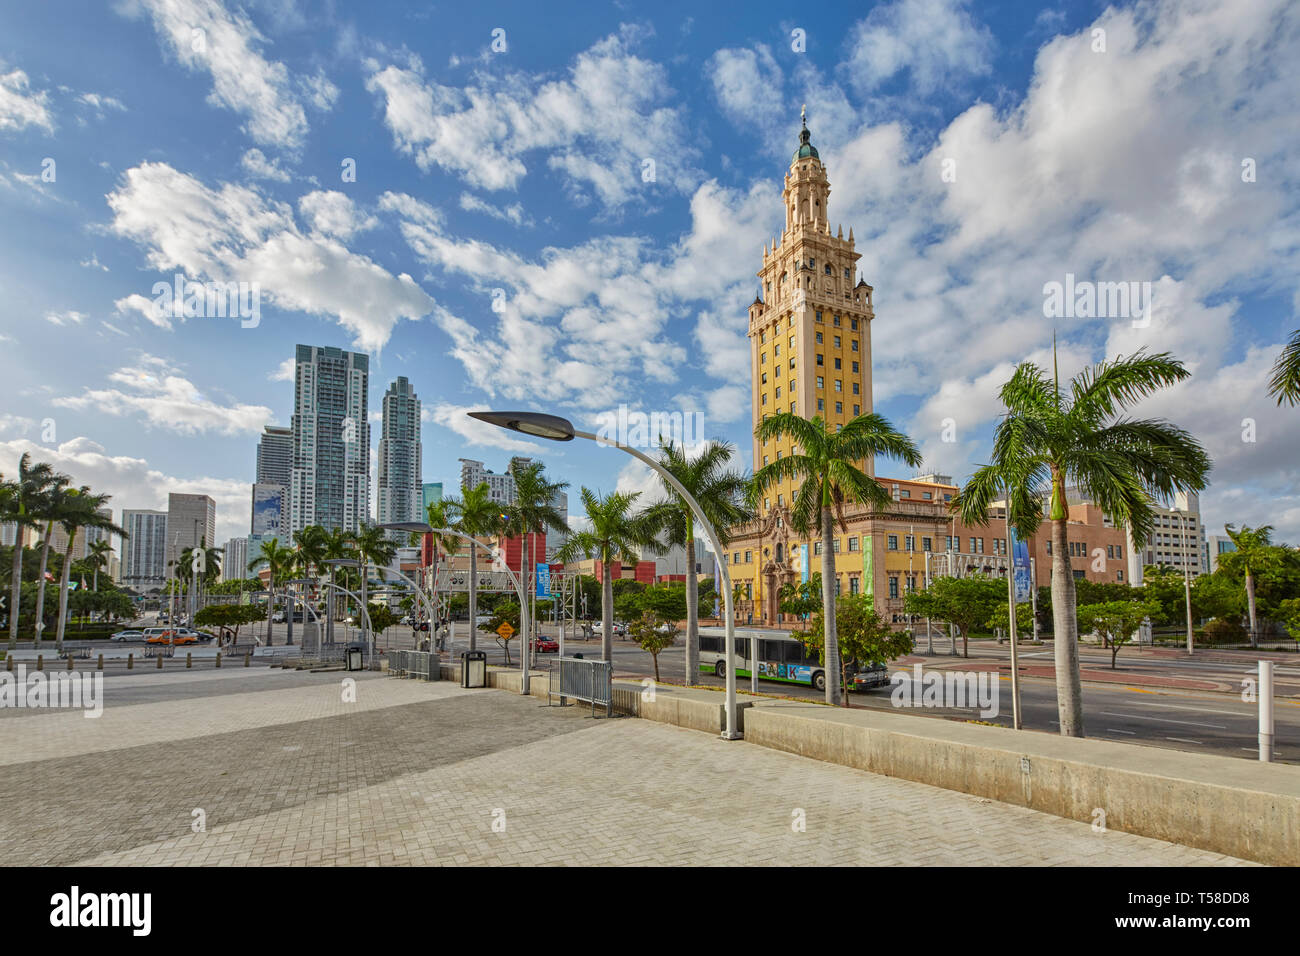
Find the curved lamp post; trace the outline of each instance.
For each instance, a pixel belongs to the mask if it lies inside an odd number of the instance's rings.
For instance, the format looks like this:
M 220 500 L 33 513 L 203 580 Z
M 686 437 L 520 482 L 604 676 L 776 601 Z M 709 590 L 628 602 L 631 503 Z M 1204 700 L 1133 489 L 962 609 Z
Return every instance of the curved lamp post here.
M 726 609 L 725 645 L 728 662 L 726 670 L 726 728 L 721 736 L 727 740 L 741 739 L 737 729 L 737 710 L 735 668 L 735 628 L 731 582 L 724 552 L 714 527 L 704 514 L 698 503 L 673 475 L 654 460 L 637 449 L 623 443 L 591 433 L 577 430 L 569 420 L 549 414 L 523 411 L 483 411 L 467 413 L 471 418 L 531 436 L 556 441 L 569 441 L 581 438 L 620 449 L 646 464 L 680 494 L 703 530 L 718 559 L 718 568 L 724 584 L 722 590 Z
M 412 587 L 417 597 L 423 605 L 430 628 L 430 652 L 434 647 L 433 637 L 434 635 L 435 617 L 432 606 L 425 595 L 423 590 L 417 583 L 397 569 L 387 568 L 388 572 L 393 574 Z M 380 529 L 425 534 L 432 533 L 434 529 L 425 522 L 391 522 L 378 525 Z

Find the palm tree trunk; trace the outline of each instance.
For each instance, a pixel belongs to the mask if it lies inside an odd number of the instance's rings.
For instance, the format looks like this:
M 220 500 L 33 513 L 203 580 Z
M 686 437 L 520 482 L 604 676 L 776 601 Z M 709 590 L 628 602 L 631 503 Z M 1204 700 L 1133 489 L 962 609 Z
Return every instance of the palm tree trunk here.
M 1052 571 L 1051 586 L 1054 628 L 1054 651 L 1060 730 L 1062 736 L 1084 737 L 1083 707 L 1079 663 L 1076 607 L 1076 592 L 1069 560 L 1067 519 L 1060 518 L 1052 521 Z
M 54 522 L 48 521 L 41 554 L 41 559 L 38 576 L 36 607 L 36 614 L 34 620 L 34 648 L 39 650 L 41 641 L 45 584 L 45 577 L 50 546 L 50 538 Z
M 1258 639 L 1255 590 L 1253 575 L 1248 569 L 1245 576 L 1245 582 L 1248 605 L 1250 635 L 1251 647 L 1258 647 Z
M 68 601 L 68 592 L 74 539 L 71 535 L 65 555 L 61 575 L 59 598 L 59 609 L 56 632 L 56 653 L 62 653 L 66 622 Z
M 15 538 L 9 607 L 10 620 L 8 650 L 16 651 L 22 577 L 22 564 L 23 552 L 22 541 L 24 527 L 16 521 L 15 526 Z
M 608 558 L 604 561 L 602 588 L 602 658 L 608 662 L 612 662 L 613 603 L 613 582 L 611 562 Z
M 470 545 L 470 575 L 468 604 L 469 622 L 469 648 L 470 652 L 476 651 L 477 629 L 477 545 L 471 540 Z
M 272 571 L 272 575 L 268 582 L 269 593 L 267 622 L 268 626 L 267 635 L 267 646 L 270 647 L 272 643 L 272 636 L 273 620 L 275 604 L 274 571 Z
M 834 533 L 833 516 L 830 507 L 823 507 L 822 512 L 822 589 L 825 649 L 824 658 L 826 704 L 838 707 L 842 701 L 840 654 L 839 656 L 834 585 L 835 574 L 834 565 Z
M 692 524 L 688 519 L 687 526 L 686 557 L 687 567 L 686 586 L 687 620 L 686 647 L 686 686 L 692 686 L 698 682 L 699 667 L 698 602 L 698 581 L 695 573 L 696 557 Z M 715 590 L 721 583 L 715 580 Z

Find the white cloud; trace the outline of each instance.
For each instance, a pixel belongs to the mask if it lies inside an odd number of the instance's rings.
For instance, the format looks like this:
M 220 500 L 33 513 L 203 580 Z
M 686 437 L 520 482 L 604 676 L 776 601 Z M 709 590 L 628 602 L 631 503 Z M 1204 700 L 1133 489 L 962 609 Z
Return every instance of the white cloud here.
M 306 220 L 313 232 L 342 239 L 348 239 L 355 233 L 371 229 L 378 225 L 378 220 L 373 216 L 361 213 L 352 199 L 345 194 L 337 191 L 313 191 L 301 197 L 298 202 L 300 215 Z
M 546 152 L 548 166 L 562 173 L 574 201 L 585 202 L 594 195 L 605 207 L 616 207 L 636 197 L 653 193 L 653 185 L 643 181 L 644 159 L 654 161 L 654 182 L 682 191 L 691 187 L 696 174 L 690 167 L 696 153 L 686 132 L 681 109 L 664 105 L 672 96 L 663 67 L 630 52 L 640 31 L 626 26 L 579 55 L 563 80 L 481 70 L 463 87 L 444 86 L 426 79 L 421 62 L 414 56 L 403 64 L 366 60 L 367 89 L 382 98 L 385 119 L 399 151 L 411 155 L 423 170 L 436 166 L 460 176 L 473 187 L 490 190 L 515 189 L 529 170 L 524 158 L 536 151 Z
M 462 193 L 459 200 L 460 208 L 467 211 L 475 211 L 480 212 L 500 220 L 510 222 L 517 226 L 526 224 L 531 225 L 531 220 L 524 212 L 522 205 L 517 203 L 502 207 L 491 204 L 470 193 Z
M 848 46 L 852 52 L 845 66 L 851 83 L 866 93 L 906 70 L 916 91 L 925 96 L 954 81 L 990 73 L 994 42 L 991 32 L 973 19 L 966 0 L 897 0 L 877 7 L 850 31 Z
M 278 161 L 268 158 L 261 150 L 254 147 L 246 151 L 241 159 L 241 166 L 251 177 L 280 182 L 288 182 L 291 178 L 290 173 L 279 165 Z
M 85 389 L 80 396 L 65 396 L 52 399 L 53 405 L 80 410 L 93 410 L 116 416 L 140 414 L 148 425 L 187 435 L 214 433 L 225 435 L 257 434 L 273 416 L 270 408 L 246 404 L 222 405 L 205 396 L 200 389 L 164 360 L 145 354 L 132 366 L 120 368 L 109 375 L 108 380 L 121 388 Z
M 163 272 L 181 269 L 191 278 L 258 283 L 264 297 L 280 308 L 331 317 L 353 334 L 355 344 L 366 351 L 382 348 L 399 318 L 416 319 L 431 312 L 434 303 L 407 274 L 394 276 L 368 258 L 350 251 L 338 238 L 318 234 L 306 235 L 295 224 L 291 208 L 242 185 L 224 184 L 215 190 L 165 164 L 147 163 L 127 171 L 122 186 L 107 197 L 114 214 L 111 230 L 142 245 L 151 267 Z
M 90 108 L 98 118 L 103 118 L 109 110 L 126 111 L 126 106 L 121 101 L 111 96 L 98 94 L 91 92 L 87 92 L 78 95 L 77 102 Z
M 449 403 L 422 404 L 421 422 L 437 424 L 454 432 L 470 445 L 496 448 L 516 452 L 542 453 L 547 450 L 536 443 L 514 437 L 515 433 L 468 417 L 468 411 L 480 410 L 480 406 L 461 406 Z
M 133 293 L 125 297 L 115 300 L 114 304 L 117 314 L 122 315 L 137 313 L 154 325 L 168 331 L 172 330 L 171 314 L 164 310 L 155 310 L 154 301 L 137 293 Z
M 168 493 L 207 494 L 215 500 L 217 515 L 217 544 L 248 533 L 250 513 L 251 487 L 248 481 L 233 478 L 181 477 L 166 474 L 150 467 L 145 459 L 126 456 L 110 455 L 103 446 L 86 437 L 78 437 L 57 446 L 40 445 L 26 439 L 0 441 L 0 472 L 12 474 L 22 453 L 29 453 L 35 460 L 49 462 L 55 470 L 70 475 L 77 485 L 87 484 L 97 492 L 113 495 L 109 505 L 118 519 L 123 508 L 167 510 Z
M 45 320 L 57 326 L 61 326 L 78 325 L 82 324 L 87 317 L 85 313 L 73 310 L 65 310 L 61 312 L 50 311 L 46 313 Z
M 274 381 L 294 382 L 296 377 L 296 361 L 292 358 L 287 358 L 280 363 L 276 368 L 268 377 L 269 380 Z
M 95 269 L 105 272 L 109 272 L 109 268 L 98 261 L 96 254 L 93 253 L 89 259 L 81 260 L 79 264 L 83 267 Z
M 129 16 L 149 15 L 164 47 L 188 70 L 205 71 L 211 76 L 213 85 L 209 102 L 247 117 L 244 129 L 257 143 L 295 150 L 301 146 L 309 128 L 301 101 L 304 97 L 317 107 L 328 108 L 337 92 L 322 76 L 299 82 L 299 91 L 284 63 L 269 61 L 259 52 L 266 40 L 241 10 L 229 10 L 216 0 L 127 0 L 119 8 Z
M 18 68 L 6 73 L 0 73 L 0 131 L 19 130 L 32 126 L 43 129 L 48 133 L 53 133 L 54 121 L 48 106 L 49 96 L 48 91 L 32 90 L 26 73 Z

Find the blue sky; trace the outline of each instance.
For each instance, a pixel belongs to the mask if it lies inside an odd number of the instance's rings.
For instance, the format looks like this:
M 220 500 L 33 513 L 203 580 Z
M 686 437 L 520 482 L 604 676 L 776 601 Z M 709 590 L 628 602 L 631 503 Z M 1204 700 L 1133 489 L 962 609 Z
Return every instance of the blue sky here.
M 1020 360 L 1049 361 L 1055 331 L 1063 371 L 1142 347 L 1175 352 L 1194 377 L 1142 409 L 1193 430 L 1217 460 L 1204 505 L 1209 524 L 1270 522 L 1300 540 L 1300 411 L 1275 408 L 1263 392 L 1270 364 L 1300 317 L 1300 174 L 1295 93 L 1300 84 L 1300 9 L 1279 1 L 975 6 L 948 0 L 709 9 L 705 4 L 419 4 L 129 0 L 11 5 L 0 15 L 0 472 L 26 450 L 114 496 L 114 507 L 160 507 L 168 490 L 209 492 L 219 501 L 219 540 L 246 532 L 255 443 L 264 423 L 288 423 L 293 389 L 282 368 L 298 341 L 370 351 L 372 412 L 392 378 L 406 374 L 425 403 L 424 480 L 458 481 L 457 457 L 480 458 L 499 471 L 511 454 L 534 454 L 576 487 L 653 489 L 642 469 L 606 448 L 540 445 L 469 423 L 463 411 L 484 406 L 550 408 L 593 428 L 617 406 L 704 413 L 707 434 L 732 440 L 750 466 L 746 307 L 755 293 L 762 245 L 780 231 L 780 183 L 796 141 L 801 103 L 831 179 L 830 220 L 856 233 L 860 275 L 875 287 L 875 407 L 918 440 L 932 469 L 964 478 L 987 454 L 999 387 Z M 261 320 L 157 318 L 141 305 L 178 271 L 192 278 L 260 283 Z M 1043 317 L 1043 286 L 1070 273 L 1082 280 L 1153 283 L 1151 319 Z

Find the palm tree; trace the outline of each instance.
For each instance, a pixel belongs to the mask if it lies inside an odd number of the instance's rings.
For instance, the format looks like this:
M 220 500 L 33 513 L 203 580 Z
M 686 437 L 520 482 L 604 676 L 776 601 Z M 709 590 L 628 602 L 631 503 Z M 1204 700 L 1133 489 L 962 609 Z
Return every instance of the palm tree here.
M 805 419 L 793 413 L 781 412 L 764 419 L 755 429 L 755 436 L 763 441 L 790 438 L 796 451 L 761 468 L 753 477 L 754 497 L 780 481 L 801 481 L 791 506 L 791 525 L 796 532 L 809 537 L 819 529 L 822 546 L 822 592 L 825 648 L 824 657 L 826 703 L 835 706 L 841 704 L 841 670 L 835 612 L 836 584 L 834 540 L 837 520 L 841 530 L 848 531 L 842 514 L 845 503 L 866 505 L 877 511 L 889 508 L 893 500 L 886 489 L 858 466 L 859 462 L 873 463 L 877 455 L 900 460 L 916 468 L 923 460 L 913 441 L 878 414 L 860 415 L 833 433 L 822 418 Z
M 269 572 L 268 588 L 269 592 L 267 620 L 267 647 L 272 645 L 272 629 L 275 604 L 275 592 L 277 584 L 290 572 L 294 561 L 294 551 L 279 544 L 278 538 L 273 538 L 262 542 L 260 553 L 248 564 L 248 571 L 254 571 L 264 562 Z
M 446 507 L 457 516 L 456 524 L 448 526 L 473 537 L 494 534 L 501 530 L 503 522 L 499 504 L 490 500 L 488 483 L 482 482 L 477 487 L 464 489 L 461 499 L 451 498 L 445 499 Z M 470 559 L 469 606 L 470 651 L 476 650 L 477 621 L 477 546 L 471 543 L 469 550 Z
M 1128 528 L 1135 548 L 1155 527 L 1154 500 L 1204 488 L 1211 461 L 1199 442 L 1186 431 L 1164 420 L 1123 418 L 1120 414 L 1149 394 L 1189 377 L 1184 365 L 1166 353 L 1149 355 L 1142 351 L 1092 366 L 1073 378 L 1065 396 L 1055 370 L 1051 377 L 1034 363 L 1022 363 L 999 393 L 1007 412 L 995 433 L 992 462 L 977 470 L 953 504 L 966 521 L 987 520 L 988 508 L 1005 487 L 1012 489 L 1010 500 L 1018 529 L 1030 534 L 1040 519 L 1043 499 L 1050 493 L 1052 564 L 1051 580 L 1059 722 L 1061 735 L 1084 736 L 1079 667 L 1075 585 L 1069 558 L 1067 489 L 1075 487 L 1098 504 L 1113 521 Z
M 1220 565 L 1226 565 L 1227 570 L 1234 571 L 1239 567 L 1244 576 L 1252 648 L 1258 646 L 1258 636 L 1255 589 L 1255 575 L 1276 563 L 1273 558 L 1276 553 L 1271 541 L 1272 527 L 1268 525 L 1252 528 L 1243 525 L 1239 531 L 1229 524 L 1224 529 L 1236 548 L 1235 554 L 1220 556 Z
M 530 574 L 534 571 L 537 557 L 535 551 L 536 536 L 550 530 L 563 532 L 569 530 L 565 520 L 553 503 L 556 497 L 569 486 L 567 482 L 552 482 L 546 477 L 542 462 L 532 462 L 524 466 L 510 469 L 515 485 L 514 503 L 507 509 L 505 534 L 521 536 L 528 544 L 527 567 Z M 534 607 L 529 615 L 530 629 L 536 630 L 535 588 L 528 588 L 527 592 Z M 528 654 L 532 644 L 531 635 L 523 635 L 524 647 L 521 653 Z M 524 576 L 525 556 L 521 547 L 520 564 L 521 581 L 527 580 Z
M 85 562 L 94 569 L 92 590 L 98 592 L 98 571 L 108 563 L 108 556 L 112 551 L 112 544 L 103 538 L 89 543 Z
M 603 497 L 583 486 L 580 497 L 590 526 L 587 530 L 571 533 L 567 541 L 557 552 L 557 560 L 566 563 L 595 555 L 602 565 L 602 656 L 605 661 L 612 661 L 613 599 L 613 563 L 634 563 L 639 560 L 641 549 L 662 550 L 655 537 L 655 528 L 645 514 L 633 514 L 633 506 L 640 493 L 613 492 Z
M 740 472 L 727 468 L 735 452 L 734 445 L 721 441 L 711 441 L 692 459 L 684 448 L 669 442 L 661 449 L 659 464 L 672 474 L 695 500 L 726 546 L 726 530 L 732 526 L 751 519 L 754 515 L 743 503 L 750 480 Z M 685 547 L 687 568 L 686 581 L 687 618 L 686 641 L 686 684 L 691 685 L 697 682 L 699 669 L 698 598 L 697 556 L 695 545 L 695 518 L 685 501 L 671 484 L 662 480 L 668 499 L 650 507 L 646 514 L 669 546 Z M 717 556 L 719 561 L 725 561 L 725 554 Z
M 36 610 L 34 621 L 34 647 L 39 651 L 44 625 L 44 600 L 48 561 L 54 527 L 70 509 L 75 507 L 74 497 L 77 491 L 69 488 L 67 476 L 59 475 L 34 505 L 33 514 L 43 522 L 45 530 L 43 538 L 37 583 Z
M 82 529 L 97 528 L 125 536 L 127 532 L 112 523 L 111 518 L 99 513 L 112 496 L 105 494 L 96 494 L 86 485 L 74 491 L 69 490 L 63 512 L 58 519 L 68 539 L 62 565 L 56 637 L 56 652 L 62 652 L 66 624 L 70 573 L 76 534 Z
M 1292 334 L 1286 346 L 1280 354 L 1272 370 L 1273 374 L 1269 384 L 1269 395 L 1275 397 L 1279 406 L 1285 403 L 1293 406 L 1300 403 L 1300 330 L 1296 330 Z M 1254 633 L 1252 624 L 1252 638 Z
M 388 536 L 388 532 L 374 525 L 364 525 L 350 536 L 361 564 L 360 597 L 363 619 L 368 606 L 367 589 L 368 565 L 373 562 L 379 572 L 381 581 L 386 580 L 385 568 L 393 559 L 396 553 L 396 545 Z M 374 643 L 377 635 L 371 633 L 371 651 L 373 657 Z
M 2 520 L 15 526 L 15 538 L 9 607 L 9 650 L 16 650 L 20 604 L 23 548 L 21 544 L 23 528 L 39 527 L 42 522 L 44 503 L 56 486 L 65 485 L 70 479 L 54 471 L 48 463 L 30 464 L 30 454 L 24 453 L 20 458 L 18 467 Z
M 326 599 L 326 638 L 328 644 L 333 644 L 334 624 L 337 616 L 335 598 L 338 586 L 337 566 L 327 562 L 344 559 L 353 559 L 354 551 L 349 535 L 338 528 L 327 530 L 322 528 L 323 546 L 321 561 L 329 566 L 330 581 Z
M 455 535 L 435 530 L 430 533 L 432 547 L 435 611 L 437 611 L 437 601 L 436 588 L 441 555 L 442 550 L 446 549 L 451 556 L 457 553 L 460 541 Z M 426 518 L 430 527 L 436 529 L 451 528 L 456 520 L 454 502 L 450 499 L 443 499 L 434 502 L 430 502 L 426 509 Z M 430 646 L 432 649 L 437 622 L 432 620 L 429 624 L 430 630 Z
M 329 535 L 321 525 L 309 525 L 292 534 L 295 546 L 294 567 L 298 575 L 318 581 L 323 566 L 329 542 Z M 290 622 L 288 643 L 292 643 L 292 618 L 296 609 L 291 603 L 288 617 Z M 323 636 L 319 634 L 316 639 L 319 644 Z M 304 618 L 304 631 L 308 621 Z

